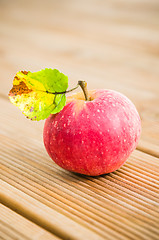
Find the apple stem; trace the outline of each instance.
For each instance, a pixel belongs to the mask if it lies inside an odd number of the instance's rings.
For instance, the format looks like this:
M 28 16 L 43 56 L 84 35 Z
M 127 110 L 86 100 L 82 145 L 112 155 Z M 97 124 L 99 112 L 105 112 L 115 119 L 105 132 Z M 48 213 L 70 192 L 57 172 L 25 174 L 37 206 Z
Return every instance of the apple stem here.
M 83 91 L 85 97 L 85 101 L 89 101 L 89 98 L 87 88 L 87 83 L 85 81 L 79 80 L 77 85 L 75 85 L 77 86 L 71 89 L 63 92 L 54 92 L 54 93 L 47 91 L 45 91 L 46 93 L 51 94 L 57 95 L 58 94 L 65 94 L 75 90 L 80 86 Z
M 68 93 L 75 90 L 79 87 L 79 84 L 77 84 L 77 86 L 67 91 L 63 92 L 64 93 Z
M 80 86 L 83 92 L 85 97 L 85 101 L 89 101 L 88 93 L 87 88 L 87 83 L 85 81 L 81 80 L 79 80 L 77 86 L 65 92 L 66 93 L 68 93 L 76 89 Z
M 65 94 L 75 90 L 79 87 L 79 84 L 77 84 L 77 86 L 69 90 L 61 92 L 54 92 L 44 91 L 42 91 L 47 93 L 50 94 L 55 94 L 53 95 L 61 94 Z
M 89 101 L 89 99 L 87 87 L 87 83 L 85 81 L 79 80 L 78 83 L 79 87 L 80 86 L 83 91 L 85 97 L 85 101 Z

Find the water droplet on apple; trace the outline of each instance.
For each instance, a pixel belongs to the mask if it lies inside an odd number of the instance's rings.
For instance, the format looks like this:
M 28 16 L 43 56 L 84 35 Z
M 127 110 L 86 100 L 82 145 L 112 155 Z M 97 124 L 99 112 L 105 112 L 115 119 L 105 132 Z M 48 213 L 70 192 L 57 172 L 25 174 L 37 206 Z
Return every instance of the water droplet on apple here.
M 71 122 L 72 121 L 68 120 L 67 125 L 69 126 Z
M 58 122 L 56 121 L 55 120 L 54 127 L 56 128 Z

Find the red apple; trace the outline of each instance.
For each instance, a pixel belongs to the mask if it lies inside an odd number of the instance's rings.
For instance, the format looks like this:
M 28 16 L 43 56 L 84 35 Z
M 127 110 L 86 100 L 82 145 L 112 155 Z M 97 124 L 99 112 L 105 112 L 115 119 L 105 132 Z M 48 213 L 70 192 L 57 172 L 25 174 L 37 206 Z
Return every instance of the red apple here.
M 61 112 L 51 116 L 46 120 L 44 128 L 44 144 L 49 155 L 58 165 L 65 169 L 70 171 L 87 175 L 95 176 L 112 172 L 121 167 L 136 147 L 140 136 L 141 128 L 141 123 L 139 115 L 133 103 L 126 97 L 120 93 L 110 90 L 93 90 L 88 92 L 89 96 L 89 101 L 85 101 L 83 93 L 77 93 L 67 98 L 67 103 Z

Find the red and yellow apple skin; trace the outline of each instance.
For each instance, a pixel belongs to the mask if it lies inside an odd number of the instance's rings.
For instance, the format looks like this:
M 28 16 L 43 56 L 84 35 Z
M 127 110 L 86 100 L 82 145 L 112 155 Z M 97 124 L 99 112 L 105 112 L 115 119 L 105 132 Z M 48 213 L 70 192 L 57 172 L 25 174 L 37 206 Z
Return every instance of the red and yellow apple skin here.
M 43 135 L 44 139 L 44 144 L 48 153 L 55 163 L 67 170 L 78 173 L 92 176 L 96 176 L 112 172 L 121 167 L 136 147 L 140 136 L 141 128 L 141 123 L 139 115 L 133 103 L 125 96 L 115 91 L 109 90 L 93 90 L 89 92 L 90 101 L 85 101 L 82 93 L 73 94 L 73 95 L 67 98 L 67 103 L 61 112 L 50 116 L 45 122 Z

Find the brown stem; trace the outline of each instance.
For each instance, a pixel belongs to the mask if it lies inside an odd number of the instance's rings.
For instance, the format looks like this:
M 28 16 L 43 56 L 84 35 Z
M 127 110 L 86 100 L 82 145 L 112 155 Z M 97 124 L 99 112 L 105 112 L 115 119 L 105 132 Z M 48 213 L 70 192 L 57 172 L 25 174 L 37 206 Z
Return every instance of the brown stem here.
M 84 81 L 80 80 L 79 79 L 78 84 L 81 88 L 83 91 L 85 98 L 86 101 L 89 101 L 89 99 L 87 87 L 87 83 Z
M 77 86 L 69 90 L 61 92 L 54 92 L 44 91 L 42 91 L 47 93 L 50 94 L 55 94 L 53 95 L 61 94 L 65 94 L 75 90 L 79 87 L 79 84 L 77 84 Z
M 85 101 L 89 101 L 89 98 L 87 88 L 87 83 L 85 81 L 79 80 L 77 85 L 75 85 L 77 86 L 69 90 L 62 92 L 54 92 L 54 93 L 47 91 L 45 91 L 46 93 L 51 94 L 57 95 L 58 94 L 65 94 L 70 92 L 76 89 L 80 86 L 83 91 L 85 97 Z

